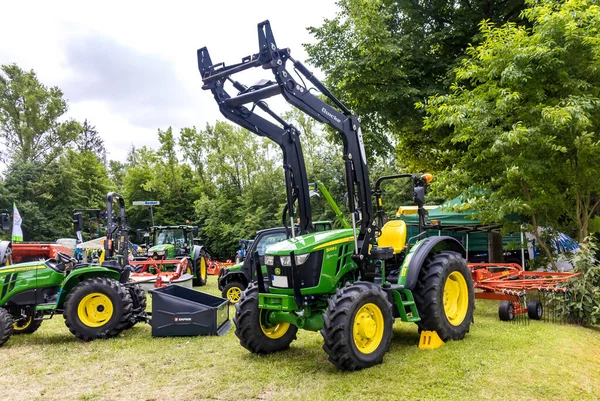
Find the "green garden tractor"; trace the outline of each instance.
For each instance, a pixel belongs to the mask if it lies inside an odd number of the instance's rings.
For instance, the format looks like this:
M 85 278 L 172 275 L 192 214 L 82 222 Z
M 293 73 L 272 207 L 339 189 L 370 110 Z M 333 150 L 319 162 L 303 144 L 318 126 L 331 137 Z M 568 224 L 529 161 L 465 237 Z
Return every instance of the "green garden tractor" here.
M 144 311 L 146 301 L 145 294 L 138 286 L 127 283 L 130 272 L 127 262 L 127 228 L 125 218 L 125 208 L 123 198 L 114 192 L 107 195 L 107 215 L 112 216 L 112 205 L 116 200 L 120 207 L 120 215 L 116 220 L 110 219 L 107 228 L 107 237 L 104 244 L 108 259 L 101 265 L 77 264 L 77 260 L 67 254 L 59 252 L 56 257 L 47 260 L 15 264 L 0 268 L 0 345 L 4 344 L 12 334 L 29 334 L 35 332 L 45 320 L 56 314 L 62 314 L 71 333 L 85 341 L 116 336 L 123 330 L 133 326 L 137 320 L 136 316 Z M 120 232 L 119 238 L 114 238 L 114 232 Z M 117 253 L 116 260 L 110 258 Z
M 416 323 L 423 334 L 437 335 L 443 341 L 463 339 L 469 329 L 473 319 L 474 299 L 473 283 L 465 259 L 465 250 L 455 238 L 440 236 L 427 237 L 425 229 L 435 227 L 427 223 L 427 212 L 423 206 L 426 187 L 432 176 L 402 174 L 381 178 L 371 187 L 359 119 L 340 101 L 300 62 L 293 59 L 288 48 L 277 48 L 269 22 L 258 23 L 259 52 L 243 58 L 241 63 L 227 66 L 223 63 L 213 64 L 206 48 L 198 49 L 198 63 L 205 89 L 211 91 L 224 117 L 256 133 L 278 129 L 287 134 L 292 129 L 278 120 L 280 126 L 256 114 L 259 110 L 272 114 L 263 100 L 280 94 L 294 106 L 318 121 L 326 124 L 340 135 L 343 145 L 349 205 L 352 228 L 320 232 L 308 232 L 271 246 L 265 251 L 266 276 L 257 264 L 257 280 L 243 292 L 236 306 L 236 334 L 242 346 L 257 354 L 272 353 L 287 349 L 296 337 L 298 329 L 320 331 L 324 340 L 323 348 L 334 365 L 343 370 L 357 370 L 381 363 L 390 347 L 394 318 Z M 384 221 L 381 182 L 390 179 L 411 179 L 413 186 L 413 196 L 419 212 L 419 235 L 406 239 L 406 227 L 402 221 Z M 275 81 L 262 81 L 247 88 L 230 78 L 233 74 L 255 67 L 272 70 Z M 296 73 L 300 74 L 320 92 L 322 97 L 314 95 L 303 79 L 296 80 L 285 67 L 291 62 Z M 231 81 L 239 93 L 232 98 L 224 87 Z M 307 192 L 305 184 L 294 187 L 299 200 Z M 300 215 L 301 225 L 311 224 L 309 216 Z M 376 202 L 377 212 L 373 210 L 373 196 Z M 326 103 L 321 99 L 328 99 L 333 105 Z M 291 187 L 287 186 L 289 200 Z
M 191 272 L 194 286 L 204 286 L 207 281 L 207 271 L 209 255 L 205 248 L 201 245 L 194 245 L 194 238 L 198 233 L 198 227 L 189 225 L 181 225 L 177 226 L 153 226 L 150 230 L 150 235 L 152 239 L 152 246 L 147 249 L 148 257 L 157 260 L 175 260 L 188 259 L 187 266 L 191 266 Z

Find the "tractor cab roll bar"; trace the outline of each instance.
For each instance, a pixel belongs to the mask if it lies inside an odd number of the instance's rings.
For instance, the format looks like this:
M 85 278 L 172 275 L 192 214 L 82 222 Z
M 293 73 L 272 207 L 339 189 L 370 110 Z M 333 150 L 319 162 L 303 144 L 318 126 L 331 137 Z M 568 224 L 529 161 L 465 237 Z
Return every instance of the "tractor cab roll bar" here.
M 271 137 L 287 133 L 294 140 L 297 136 L 297 131 L 266 109 L 263 100 L 280 94 L 292 105 L 321 123 L 327 124 L 340 134 L 343 144 L 346 176 L 349 204 L 354 232 L 355 252 L 353 258 L 363 271 L 368 261 L 369 247 L 374 243 L 376 224 L 373 214 L 369 176 L 359 119 L 340 101 L 300 62 L 292 58 L 289 49 L 277 47 L 269 21 L 258 23 L 259 52 L 243 58 L 240 63 L 228 66 L 222 63 L 212 65 L 206 46 L 198 50 L 198 62 L 204 85 L 202 89 L 211 90 L 223 114 L 231 120 L 260 135 Z M 276 81 L 262 81 L 257 85 L 247 88 L 230 79 L 233 74 L 255 67 L 271 69 Z M 242 104 L 253 103 L 266 112 L 284 127 L 280 128 L 253 113 L 254 105 L 250 111 Z M 307 182 L 295 182 L 294 188 L 299 195 L 299 205 L 303 206 L 301 200 L 308 202 Z M 328 104 L 310 92 L 303 81 L 302 75 L 334 105 Z M 231 80 L 240 93 L 232 98 L 224 91 L 223 86 L 226 80 Z M 296 81 L 286 69 L 288 60 L 299 74 L 300 80 Z M 302 174 L 301 180 L 306 178 L 305 170 L 296 174 Z M 304 169 L 303 162 L 296 167 Z M 309 204 L 304 210 L 309 210 Z
M 106 215 L 107 223 L 106 240 L 104 241 L 105 255 L 105 260 L 109 260 L 115 255 L 114 242 L 115 235 L 118 236 L 118 248 L 116 254 L 119 264 L 122 268 L 128 264 L 128 245 L 129 241 L 128 234 L 129 229 L 126 222 L 125 200 L 122 196 L 115 192 L 111 192 L 107 194 L 106 207 Z M 113 203 L 118 201 L 119 209 L 119 216 L 113 215 Z

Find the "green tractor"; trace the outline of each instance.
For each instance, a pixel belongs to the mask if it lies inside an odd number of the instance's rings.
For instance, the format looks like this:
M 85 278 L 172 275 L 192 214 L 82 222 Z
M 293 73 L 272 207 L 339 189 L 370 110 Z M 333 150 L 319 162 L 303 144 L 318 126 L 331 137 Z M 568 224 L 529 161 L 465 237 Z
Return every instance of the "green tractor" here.
M 257 275 L 256 270 L 256 256 L 262 269 L 262 275 L 266 274 L 266 267 L 264 263 L 264 254 L 268 246 L 285 240 L 290 237 L 289 230 L 285 226 L 257 231 L 255 240 L 250 240 L 250 247 L 247 251 L 247 256 L 243 261 L 232 266 L 221 269 L 218 276 L 218 288 L 222 293 L 222 297 L 227 299 L 234 304 L 238 302 L 242 293 L 252 281 L 256 280 Z M 315 231 L 327 231 L 332 229 L 331 221 L 318 221 L 313 223 Z
M 4 344 L 12 334 L 31 334 L 41 326 L 42 322 L 56 314 L 62 314 L 71 333 L 85 341 L 113 337 L 135 324 L 137 314 L 144 312 L 146 299 L 144 292 L 137 285 L 127 284 L 130 272 L 126 259 L 127 229 L 125 218 L 125 208 L 123 198 L 114 192 L 107 195 L 107 214 L 112 217 L 112 202 L 118 200 L 121 213 L 116 224 L 111 218 L 107 227 L 107 238 L 105 242 L 105 251 L 108 255 L 107 259 L 102 265 L 78 264 L 76 259 L 67 254 L 59 252 L 56 257 L 42 261 L 15 264 L 0 268 L 0 345 Z M 118 244 L 117 260 L 110 259 L 115 253 L 115 244 Z M 116 231 L 123 233 L 116 240 L 113 235 Z
M 242 346 L 254 353 L 263 354 L 277 352 L 288 348 L 300 329 L 320 332 L 324 340 L 323 348 L 334 365 L 343 370 L 358 370 L 382 363 L 385 354 L 390 348 L 394 319 L 416 323 L 420 331 L 433 338 L 437 334 L 442 341 L 463 339 L 473 320 L 474 300 L 473 282 L 465 258 L 465 250 L 455 238 L 439 236 L 426 237 L 426 229 L 438 227 L 427 223 L 427 212 L 423 206 L 426 187 L 432 176 L 403 174 L 379 178 L 372 190 L 359 119 L 340 101 L 300 62 L 292 59 L 289 48 L 277 48 L 269 22 L 258 23 L 259 52 L 243 58 L 241 63 L 227 66 L 223 63 L 213 64 L 206 48 L 198 49 L 198 63 L 205 89 L 211 91 L 225 117 L 254 132 L 279 129 L 286 133 L 295 130 L 280 119 L 274 119 L 281 127 L 256 114 L 257 106 L 272 117 L 273 113 L 262 100 L 280 94 L 291 104 L 318 121 L 326 124 L 341 136 L 352 228 L 320 232 L 308 232 L 269 247 L 263 256 L 267 274 L 263 276 L 260 266 L 256 267 L 257 280 L 244 291 L 236 305 L 235 332 Z M 401 221 L 384 219 L 381 183 L 388 179 L 408 179 L 412 181 L 414 198 L 419 214 L 419 235 L 406 239 L 406 225 Z M 272 70 L 276 82 L 263 80 L 251 87 L 246 87 L 230 78 L 233 74 L 255 67 Z M 311 92 L 302 79 L 297 82 L 286 68 L 287 62 L 335 106 L 330 105 Z M 239 92 L 237 96 L 231 98 L 225 87 L 231 81 Z M 300 215 L 300 226 L 311 226 L 310 215 Z M 302 199 L 307 186 L 297 185 L 295 189 L 298 199 Z M 288 199 L 293 197 L 287 185 Z M 244 107 L 249 103 L 255 104 L 250 108 Z M 373 196 L 377 210 L 373 210 Z
M 193 286 L 204 286 L 207 282 L 207 271 L 209 255 L 205 248 L 201 245 L 196 245 L 194 238 L 198 233 L 198 227 L 189 225 L 179 225 L 177 226 L 153 226 L 150 230 L 150 235 L 152 239 L 152 246 L 148 247 L 148 257 L 157 260 L 171 260 L 178 261 L 187 257 L 191 271 L 190 272 L 193 276 Z

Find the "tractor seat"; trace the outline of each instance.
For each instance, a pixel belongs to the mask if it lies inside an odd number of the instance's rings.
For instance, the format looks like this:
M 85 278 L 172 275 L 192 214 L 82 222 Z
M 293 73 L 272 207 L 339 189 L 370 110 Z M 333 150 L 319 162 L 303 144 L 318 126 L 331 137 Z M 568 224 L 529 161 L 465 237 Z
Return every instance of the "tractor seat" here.
M 406 240 L 406 223 L 401 220 L 392 220 L 387 222 L 381 230 L 381 234 L 378 238 L 377 242 L 379 247 L 392 247 L 394 250 L 394 254 L 398 254 L 402 252 L 404 248 Z

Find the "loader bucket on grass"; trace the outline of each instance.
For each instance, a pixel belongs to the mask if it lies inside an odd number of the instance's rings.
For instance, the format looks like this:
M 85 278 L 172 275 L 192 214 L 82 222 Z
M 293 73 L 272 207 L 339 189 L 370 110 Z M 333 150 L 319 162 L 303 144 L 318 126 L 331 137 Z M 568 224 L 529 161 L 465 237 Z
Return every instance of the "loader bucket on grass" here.
M 224 335 L 232 326 L 229 316 L 228 300 L 195 290 L 173 285 L 149 291 L 152 297 L 152 318 L 150 322 L 152 329 L 152 337 L 210 335 Z

